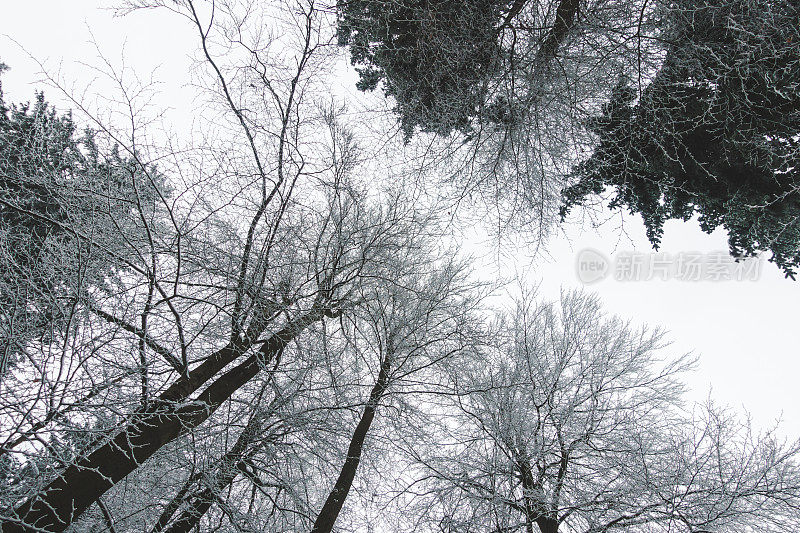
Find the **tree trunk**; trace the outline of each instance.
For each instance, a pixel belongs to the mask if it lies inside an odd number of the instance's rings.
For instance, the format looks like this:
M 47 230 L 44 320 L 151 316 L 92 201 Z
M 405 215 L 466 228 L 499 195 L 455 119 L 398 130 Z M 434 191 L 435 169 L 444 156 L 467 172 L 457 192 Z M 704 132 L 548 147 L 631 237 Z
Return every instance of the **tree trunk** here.
M 176 520 L 166 529 L 166 533 L 188 533 L 200 520 L 216 499 L 218 494 L 227 488 L 233 481 L 239 472 L 239 468 L 243 466 L 243 460 L 247 448 L 261 432 L 262 422 L 257 415 L 253 416 L 228 452 L 219 460 L 213 479 L 206 483 L 188 498 L 181 494 L 181 500 L 189 502 Z M 153 529 L 153 533 L 162 532 L 163 526 L 159 528 L 157 523 L 157 527 Z M 183 503 L 179 501 L 175 510 Z
M 534 477 L 533 472 L 529 461 L 526 456 L 522 456 L 517 459 L 517 465 L 520 470 L 520 475 L 522 482 L 524 493 L 525 512 L 527 521 L 528 531 L 532 529 L 531 523 L 535 522 L 541 533 L 558 533 L 559 521 L 552 516 L 556 513 L 548 512 L 544 506 L 542 497 L 543 493 L 541 487 Z M 531 498 L 537 494 L 540 498 Z
M 310 533 L 330 533 L 341 510 L 351 487 L 359 464 L 364 442 L 374 417 L 377 405 L 386 389 L 391 363 L 391 358 L 387 355 L 381 365 L 378 377 L 363 411 L 359 422 L 352 436 L 345 461 L 341 469 L 340 474 L 335 484 L 317 517 Z
M 263 365 L 268 363 L 282 351 L 288 343 L 310 324 L 322 318 L 322 309 L 313 310 L 288 324 L 264 343 L 260 350 L 237 366 L 227 371 L 203 391 L 195 401 L 177 407 L 161 401 L 152 411 L 140 415 L 111 440 L 88 455 L 80 458 L 63 472 L 40 493 L 30 498 L 15 510 L 15 516 L 21 523 L 3 524 L 3 533 L 26 533 L 40 530 L 61 532 L 108 490 L 143 463 L 164 445 L 200 425 L 225 401 L 237 390 L 255 376 Z M 225 357 L 219 351 L 190 373 L 189 379 L 181 379 L 162 394 L 162 398 L 181 398 L 183 394 L 200 386 L 199 380 L 216 368 L 223 368 Z
M 186 498 L 186 495 L 192 487 L 200 478 L 200 474 L 193 471 L 181 489 L 165 507 L 162 513 L 152 529 L 152 533 L 161 533 L 168 524 L 174 514 Z
M 557 533 L 559 526 L 559 522 L 552 518 L 541 516 L 535 520 L 541 532 L 542 533 Z
M 559 47 L 563 42 L 575 22 L 580 4 L 579 0 L 561 0 L 556 11 L 556 19 L 553 26 L 547 34 L 535 57 L 534 63 L 539 66 L 543 66 L 555 57 Z
M 236 471 L 224 474 L 225 479 L 218 482 L 213 488 L 207 486 L 190 497 L 188 506 L 164 533 L 189 533 L 194 526 L 199 522 L 202 517 L 208 510 L 220 491 L 225 489 L 233 480 L 236 476 Z

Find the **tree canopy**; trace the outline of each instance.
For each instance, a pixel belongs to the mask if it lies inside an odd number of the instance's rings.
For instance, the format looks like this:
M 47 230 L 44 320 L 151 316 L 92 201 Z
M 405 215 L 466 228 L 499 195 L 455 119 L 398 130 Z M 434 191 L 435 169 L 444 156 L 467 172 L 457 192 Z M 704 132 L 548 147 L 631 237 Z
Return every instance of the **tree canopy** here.
M 457 358 L 451 372 L 456 395 L 429 448 L 417 447 L 418 467 L 426 490 L 420 499 L 432 507 L 431 517 L 446 532 L 490 531 L 601 532 L 612 530 L 660 532 L 679 531 L 744 531 L 756 524 L 761 531 L 787 531 L 797 523 L 789 502 L 798 496 L 797 467 L 790 459 L 798 449 L 768 435 L 753 436 L 750 429 L 730 412 L 711 403 L 686 409 L 682 400 L 684 374 L 693 366 L 692 358 L 664 356 L 665 332 L 640 328 L 603 313 L 597 298 L 583 292 L 565 292 L 557 302 L 536 302 L 529 293 L 520 298 L 512 311 L 498 316 L 495 341 L 484 353 Z
M 395 99 L 397 113 L 408 139 L 416 129 L 444 136 L 458 129 L 477 154 L 493 163 L 494 180 L 511 182 L 523 204 L 547 219 L 541 192 L 551 183 L 562 189 L 561 219 L 575 206 L 589 204 L 609 188 L 615 192 L 608 205 L 642 215 L 651 243 L 657 248 L 667 219 L 687 220 L 696 214 L 704 231 L 725 227 L 733 256 L 751 256 L 765 250 L 788 277 L 795 277 L 800 246 L 797 165 L 800 99 L 797 19 L 800 9 L 796 1 L 707 0 L 622 2 L 618 11 L 603 2 L 525 1 L 486 4 L 453 2 L 378 2 L 366 0 L 339 4 L 339 43 L 349 46 L 352 62 L 360 67 L 359 89 L 375 89 L 381 82 L 385 93 Z M 514 159 L 512 168 L 498 174 L 499 161 Z M 501 140 L 488 145 L 485 139 L 498 129 Z M 587 161 L 578 154 L 583 150 L 592 153 Z M 528 159 L 541 162 L 531 169 Z M 575 130 L 589 134 L 584 139 Z
M 89 129 L 79 134 L 70 113 L 59 115 L 39 91 L 33 103 L 6 105 L 0 86 L 0 234 L 3 238 L 0 247 L 0 303 L 0 351 L 4 369 L 15 357 L 28 339 L 45 334 L 51 321 L 66 318 L 77 299 L 84 298 L 90 286 L 103 285 L 105 276 L 115 276 L 115 270 L 127 268 L 125 260 L 115 254 L 114 225 L 131 224 L 130 217 L 137 203 L 152 214 L 155 192 L 151 178 L 159 179 L 154 167 L 141 173 L 131 157 L 123 157 L 115 146 L 106 154 L 101 153 L 95 139 L 96 133 Z
M 332 9 L 313 0 L 283 2 L 128 0 L 123 11 L 145 10 L 191 29 L 195 123 L 180 134 L 158 128 L 173 115 L 155 106 L 152 88 L 136 71 L 103 58 L 92 84 L 112 83 L 114 94 L 88 102 L 45 73 L 51 87 L 66 96 L 75 114 L 55 109 L 39 91 L 31 104 L 0 104 L 0 493 L 2 533 L 313 531 L 556 533 L 796 531 L 800 525 L 800 441 L 785 441 L 721 407 L 689 403 L 682 392 L 693 358 L 674 353 L 664 332 L 611 316 L 589 292 L 565 291 L 555 303 L 536 298 L 527 279 L 515 287 L 473 269 L 478 263 L 466 254 L 458 213 L 477 193 L 489 193 L 493 208 L 525 206 L 533 222 L 552 223 L 564 176 L 572 180 L 563 212 L 614 186 L 619 196 L 612 203 L 644 214 L 654 243 L 666 219 L 700 213 L 705 230 L 725 224 L 737 254 L 769 249 L 788 274 L 797 264 L 796 226 L 796 56 L 784 39 L 795 39 L 794 4 L 743 0 L 617 1 L 352 0 Z M 337 100 L 330 75 L 342 57 L 337 41 L 349 47 L 365 89 L 382 87 L 394 99 L 405 138 L 369 110 L 352 111 Z M 475 209 L 475 218 L 491 218 L 490 209 Z
M 487 92 L 486 82 L 497 67 L 498 56 L 501 52 L 498 42 L 498 23 L 509 2 L 500 0 L 473 0 L 458 2 L 444 0 L 400 2 L 384 2 L 371 0 L 341 2 L 338 30 L 338 43 L 349 46 L 352 64 L 357 65 L 360 78 L 357 87 L 361 90 L 375 90 L 382 81 L 384 93 L 395 98 L 404 133 L 409 138 L 416 128 L 446 134 L 455 129 L 468 129 L 471 120 L 485 104 Z
M 591 158 L 574 169 L 577 182 L 564 190 L 563 217 L 571 207 L 610 188 L 614 190 L 610 207 L 624 207 L 643 217 L 651 243 L 657 248 L 667 219 L 689 219 L 697 213 L 702 230 L 709 232 L 722 225 L 728 232 L 731 255 L 739 257 L 770 251 L 772 261 L 793 279 L 800 261 L 800 94 L 796 80 L 800 79 L 800 59 L 798 55 L 800 3 L 792 2 L 733 2 L 682 1 L 666 6 L 661 37 L 669 45 L 660 72 L 639 97 L 627 79 L 622 81 L 601 115 L 589 123 L 599 142 Z

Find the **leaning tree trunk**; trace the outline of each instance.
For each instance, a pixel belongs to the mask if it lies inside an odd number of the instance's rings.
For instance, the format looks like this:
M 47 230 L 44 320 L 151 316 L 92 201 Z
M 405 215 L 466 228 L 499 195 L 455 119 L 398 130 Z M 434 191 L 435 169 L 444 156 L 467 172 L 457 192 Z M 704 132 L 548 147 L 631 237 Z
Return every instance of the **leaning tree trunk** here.
M 570 30 L 574 26 L 579 10 L 580 0 L 561 0 L 556 10 L 555 20 L 553 25 L 548 32 L 542 44 L 537 52 L 534 62 L 538 65 L 542 65 L 554 58 L 560 46 L 566 38 Z
M 377 405 L 386 389 L 391 362 L 388 354 L 382 362 L 378 377 L 363 411 L 359 422 L 352 436 L 345 461 L 335 484 L 317 517 L 312 528 L 312 533 L 330 533 L 341 510 L 351 487 L 359 464 L 364 442 L 374 417 Z
M 168 524 L 186 498 L 190 490 L 200 478 L 200 473 L 193 471 L 189 476 L 184 484 L 178 492 L 165 507 L 152 529 L 152 533 L 161 533 Z
M 248 446 L 261 434 L 262 422 L 255 414 L 248 423 L 231 448 L 219 461 L 212 479 L 206 482 L 191 495 L 179 494 L 165 511 L 154 528 L 152 533 L 158 533 L 162 531 L 169 533 L 189 533 L 205 514 L 216 499 L 218 494 L 226 489 L 233 481 L 244 464 L 245 453 L 252 454 L 253 450 L 247 451 Z M 184 507 L 181 513 L 165 530 L 164 527 L 178 507 Z
M 61 532 L 108 490 L 143 463 L 163 446 L 198 426 L 211 416 L 220 405 L 242 386 L 255 376 L 263 366 L 273 360 L 285 347 L 294 338 L 310 324 L 322 318 L 324 311 L 315 308 L 287 325 L 264 343 L 259 351 L 215 380 L 194 401 L 175 405 L 161 402 L 151 411 L 138 416 L 110 441 L 73 463 L 42 491 L 15 509 L 15 522 L 3 524 L 3 533 L 30 533 L 36 531 Z M 162 394 L 171 399 L 202 384 L 194 380 L 182 379 Z M 206 361 L 197 368 L 207 374 L 225 360 Z

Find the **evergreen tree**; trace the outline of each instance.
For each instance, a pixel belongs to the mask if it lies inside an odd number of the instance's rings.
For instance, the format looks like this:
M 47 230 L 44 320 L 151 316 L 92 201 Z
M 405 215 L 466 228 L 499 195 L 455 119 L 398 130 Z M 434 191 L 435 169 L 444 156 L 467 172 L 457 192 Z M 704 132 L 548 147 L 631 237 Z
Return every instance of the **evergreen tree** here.
M 664 16 L 663 39 L 669 43 L 665 60 L 658 74 L 637 101 L 636 92 L 623 80 L 602 114 L 589 124 L 600 140 L 591 158 L 575 168 L 576 183 L 563 191 L 562 219 L 573 206 L 611 187 L 614 192 L 610 207 L 623 207 L 643 217 L 651 243 L 657 248 L 667 219 L 687 220 L 698 213 L 701 228 L 708 233 L 721 226 L 728 231 L 731 254 L 738 257 L 771 251 L 771 260 L 793 279 L 800 261 L 800 56 L 798 52 L 800 1 L 682 0 L 662 7 Z
M 416 128 L 445 135 L 455 129 L 468 131 L 470 121 L 479 111 L 487 96 L 487 82 L 496 66 L 500 48 L 497 39 L 502 10 L 508 2 L 501 0 L 469 0 L 456 2 L 449 0 L 388 2 L 372 0 L 354 0 L 340 3 L 339 10 L 338 39 L 341 46 L 349 46 L 352 63 L 357 66 L 360 77 L 357 87 L 361 90 L 375 90 L 382 81 L 385 94 L 395 98 L 404 133 L 408 139 Z
M 158 175 L 155 169 L 142 169 L 134 158 L 122 156 L 114 146 L 106 156 L 101 154 L 96 141 L 96 132 L 89 130 L 80 135 L 70 113 L 60 114 L 45 100 L 43 93 L 37 92 L 33 103 L 6 105 L 0 85 L 0 350 L 0 373 L 13 361 L 30 339 L 45 337 L 58 327 L 65 314 L 89 286 L 102 285 L 104 278 L 125 265 L 112 257 L 114 225 L 124 224 L 135 209 L 153 210 L 156 193 L 153 184 L 144 174 L 154 177 Z

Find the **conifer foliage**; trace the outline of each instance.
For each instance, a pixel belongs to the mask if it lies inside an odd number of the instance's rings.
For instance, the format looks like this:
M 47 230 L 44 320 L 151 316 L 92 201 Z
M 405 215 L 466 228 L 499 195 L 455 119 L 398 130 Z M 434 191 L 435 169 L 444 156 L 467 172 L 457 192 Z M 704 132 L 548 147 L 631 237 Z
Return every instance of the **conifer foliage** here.
M 658 247 L 666 220 L 691 218 L 697 213 L 702 229 L 708 233 L 721 226 L 727 229 L 732 256 L 751 256 L 762 251 L 771 251 L 771 260 L 793 279 L 800 261 L 800 56 L 797 52 L 800 41 L 800 2 L 684 0 L 663 7 L 663 38 L 669 45 L 661 71 L 640 96 L 623 80 L 601 115 L 590 123 L 600 142 L 591 158 L 574 169 L 577 183 L 565 189 L 562 216 L 593 194 L 601 194 L 609 186 L 615 191 L 610 207 L 624 207 L 643 217 L 651 242 Z

